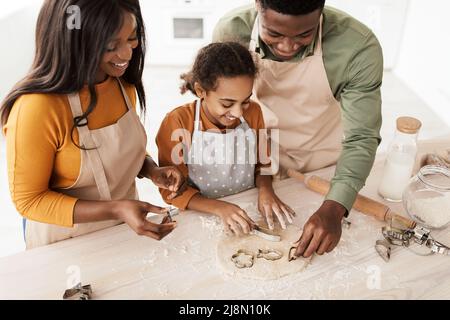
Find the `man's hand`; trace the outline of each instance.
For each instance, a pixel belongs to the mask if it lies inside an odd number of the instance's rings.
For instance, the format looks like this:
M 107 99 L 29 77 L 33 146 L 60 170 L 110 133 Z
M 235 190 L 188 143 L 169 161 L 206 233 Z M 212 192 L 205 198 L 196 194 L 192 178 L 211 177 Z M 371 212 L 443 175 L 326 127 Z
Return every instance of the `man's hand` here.
M 321 255 L 326 252 L 330 252 L 335 248 L 339 241 L 341 236 L 342 230 L 341 222 L 347 210 L 340 204 L 331 200 L 326 200 L 321 206 L 309 219 L 304 226 L 303 233 L 297 242 L 298 244 L 295 255 L 298 256 L 309 257 L 314 253 Z

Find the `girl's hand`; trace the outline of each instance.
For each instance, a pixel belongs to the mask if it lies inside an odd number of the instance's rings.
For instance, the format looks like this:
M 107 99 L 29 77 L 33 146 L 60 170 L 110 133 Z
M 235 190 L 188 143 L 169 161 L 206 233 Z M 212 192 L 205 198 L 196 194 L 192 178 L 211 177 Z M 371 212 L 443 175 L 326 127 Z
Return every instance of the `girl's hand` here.
M 164 189 L 166 189 L 172 192 L 168 197 L 169 201 L 183 193 L 186 189 L 187 185 L 187 181 L 182 174 L 179 169 L 173 166 L 168 167 L 153 167 L 150 173 L 150 178 L 157 187 Z
M 152 223 L 146 219 L 147 213 L 150 212 L 160 214 L 166 214 L 168 210 L 145 202 L 134 200 L 119 200 L 114 205 L 113 216 L 129 225 L 131 229 L 141 236 L 146 236 L 157 240 L 161 240 L 176 228 L 176 222 L 168 223 L 164 220 L 161 224 Z
M 270 230 L 274 230 L 274 221 L 273 215 L 274 213 L 282 228 L 286 230 L 286 223 L 285 218 L 289 223 L 293 223 L 293 217 L 297 214 L 295 214 L 294 210 L 280 200 L 271 187 L 269 188 L 259 188 L 258 207 L 259 211 L 265 219 Z
M 214 209 L 214 214 L 220 217 L 225 227 L 226 231 L 230 232 L 231 230 L 236 236 L 240 236 L 243 234 L 249 234 L 251 230 L 253 230 L 256 225 L 256 223 L 249 217 L 245 211 L 238 206 L 227 202 L 221 201 L 217 201 L 217 204 Z

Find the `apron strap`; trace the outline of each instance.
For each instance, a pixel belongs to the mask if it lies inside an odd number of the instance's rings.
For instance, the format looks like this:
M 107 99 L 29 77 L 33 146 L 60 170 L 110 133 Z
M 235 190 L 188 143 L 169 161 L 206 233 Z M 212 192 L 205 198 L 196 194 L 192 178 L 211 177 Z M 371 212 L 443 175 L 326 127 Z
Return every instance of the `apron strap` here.
M 318 40 L 316 47 L 314 51 L 314 55 L 322 55 L 322 39 L 323 21 L 323 14 L 320 16 L 319 29 L 318 35 L 316 39 Z
M 91 150 L 81 150 L 81 152 L 85 151 L 98 189 L 101 200 L 111 200 L 111 195 L 109 187 L 104 169 L 100 156 L 98 149 L 101 146 L 96 146 L 93 140 L 93 138 L 87 125 L 77 127 L 79 134 L 80 145 L 84 148 Z M 78 117 L 83 114 L 81 106 L 80 98 L 78 92 L 73 94 L 69 94 L 68 97 L 69 103 L 74 117 Z
M 253 26 L 250 43 L 249 46 L 249 51 L 256 52 L 257 46 L 258 48 L 259 29 L 259 16 L 257 15 Z
M 130 100 L 122 83 L 120 79 L 118 77 L 117 80 L 119 84 L 121 91 L 126 103 L 128 110 L 130 110 L 132 109 L 132 105 Z
M 201 104 L 201 100 L 199 99 L 197 99 L 195 109 L 195 116 L 194 127 L 194 131 L 200 131 L 200 116 Z

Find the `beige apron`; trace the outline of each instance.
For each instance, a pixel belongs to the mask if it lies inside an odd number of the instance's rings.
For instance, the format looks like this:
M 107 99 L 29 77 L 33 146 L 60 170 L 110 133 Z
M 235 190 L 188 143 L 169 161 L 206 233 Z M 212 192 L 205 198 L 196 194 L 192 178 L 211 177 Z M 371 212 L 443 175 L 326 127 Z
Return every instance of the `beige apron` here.
M 78 127 L 80 145 L 93 150 L 81 150 L 81 161 L 80 172 L 76 182 L 70 188 L 54 190 L 64 194 L 84 200 L 106 200 L 139 199 L 134 181 L 142 167 L 146 154 L 146 147 L 147 139 L 145 130 L 132 106 L 123 86 L 118 78 L 117 79 L 127 106 L 127 112 L 116 123 L 106 127 L 90 131 L 87 126 Z M 119 221 L 107 221 L 79 224 L 75 224 L 73 228 L 68 228 L 27 220 L 25 232 L 27 250 L 110 227 L 122 223 Z M 68 96 L 73 117 L 82 116 L 82 110 L 79 96 L 77 92 Z
M 261 59 L 257 53 L 260 72 L 255 82 L 253 99 L 261 105 L 265 122 L 267 129 L 279 129 L 279 141 L 272 141 L 279 144 L 279 159 L 272 154 L 272 162 L 279 164 L 280 170 L 277 177 L 282 179 L 287 177 L 286 169 L 294 169 L 303 172 L 307 172 L 332 165 L 336 163 L 342 149 L 343 130 L 341 122 L 340 103 L 335 98 L 331 90 L 322 58 L 322 16 L 320 22 L 318 40 L 313 55 L 304 58 L 298 62 L 280 62 L 267 59 Z M 259 20 L 257 16 L 253 29 L 250 45 L 250 51 L 256 51 L 259 35 Z

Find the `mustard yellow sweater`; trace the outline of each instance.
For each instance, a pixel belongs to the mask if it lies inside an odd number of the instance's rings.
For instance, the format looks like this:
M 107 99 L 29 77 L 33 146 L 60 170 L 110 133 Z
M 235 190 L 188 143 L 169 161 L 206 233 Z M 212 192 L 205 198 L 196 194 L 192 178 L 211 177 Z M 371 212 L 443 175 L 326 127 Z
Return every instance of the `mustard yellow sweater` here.
M 26 218 L 40 222 L 69 227 L 73 226 L 73 209 L 78 199 L 53 191 L 54 189 L 67 188 L 74 185 L 79 175 L 81 158 L 81 150 L 72 143 L 70 135 L 73 122 L 73 117 L 68 100 L 66 95 L 48 94 L 30 94 L 21 96 L 15 103 L 4 130 L 7 143 L 7 158 L 9 185 L 12 199 L 19 213 Z M 120 88 L 115 78 L 108 78 L 106 81 L 97 85 L 98 103 L 95 109 L 89 116 L 89 129 L 98 129 L 113 124 L 125 114 L 127 110 Z M 83 110 L 87 109 L 89 102 L 89 94 L 86 86 L 79 92 Z M 136 95 L 134 86 L 124 83 L 125 88 L 135 110 Z M 75 142 L 79 142 L 77 129 L 73 135 Z

